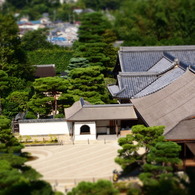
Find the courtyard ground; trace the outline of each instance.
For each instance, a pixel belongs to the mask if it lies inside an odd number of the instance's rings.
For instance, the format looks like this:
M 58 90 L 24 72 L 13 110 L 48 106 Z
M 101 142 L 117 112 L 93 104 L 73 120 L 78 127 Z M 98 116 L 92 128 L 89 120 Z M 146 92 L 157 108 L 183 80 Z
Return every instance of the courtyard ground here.
M 117 151 L 119 147 L 116 140 L 105 144 L 105 143 L 100 141 L 93 143 L 88 144 L 86 143 L 77 143 L 73 145 L 46 146 L 39 146 L 27 147 L 22 151 L 31 153 L 32 156 L 38 157 L 38 159 L 31 161 L 26 163 L 34 168 L 43 175 L 43 179 L 51 183 L 54 189 L 64 192 L 69 189 L 73 187 L 81 181 L 96 181 L 99 179 L 103 179 L 112 180 L 113 170 L 116 169 L 120 172 L 120 167 L 114 161 L 114 159 L 117 155 Z

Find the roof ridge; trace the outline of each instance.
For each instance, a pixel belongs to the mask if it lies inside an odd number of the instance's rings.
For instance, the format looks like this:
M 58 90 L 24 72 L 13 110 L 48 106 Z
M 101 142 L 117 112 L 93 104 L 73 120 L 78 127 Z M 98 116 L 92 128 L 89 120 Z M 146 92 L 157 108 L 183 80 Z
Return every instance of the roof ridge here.
M 160 73 L 158 72 L 151 72 L 146 71 L 142 72 L 119 72 L 119 76 L 150 76 L 157 75 Z
M 133 98 L 138 98 L 142 97 L 155 93 L 160 90 L 161 90 L 169 85 L 174 81 L 176 80 L 171 81 L 171 82 L 164 85 L 162 87 L 155 90 L 154 91 L 139 97 L 134 97 L 143 90 L 150 86 L 151 85 L 163 76 L 167 73 L 172 70 L 174 70 L 174 66 L 172 67 L 171 67 L 158 75 L 159 77 L 152 82 L 147 86 L 144 88 L 139 92 L 134 95 Z M 179 66 L 178 68 L 180 68 Z
M 195 50 L 195 45 L 180 45 L 176 46 L 146 46 L 148 47 L 144 46 L 130 47 L 120 47 L 120 50 L 119 51 L 123 52 L 136 51 L 134 52 L 141 51 L 171 51 L 176 50 L 174 51 L 189 50 Z

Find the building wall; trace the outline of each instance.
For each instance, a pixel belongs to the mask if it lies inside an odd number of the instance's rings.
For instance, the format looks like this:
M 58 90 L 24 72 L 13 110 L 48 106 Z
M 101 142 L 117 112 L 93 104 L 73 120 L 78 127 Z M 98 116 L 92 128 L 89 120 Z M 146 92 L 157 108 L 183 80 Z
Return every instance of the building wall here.
M 77 140 L 96 140 L 96 125 L 95 121 L 91 121 L 93 122 L 75 122 L 74 125 L 74 139 Z M 90 130 L 90 133 L 88 134 L 81 134 L 81 128 L 84 124 L 85 125 L 89 126 Z
M 37 122 L 29 123 L 19 123 L 19 131 L 20 135 L 53 135 L 51 134 L 60 135 L 67 134 L 69 135 L 72 131 L 72 123 L 64 121 L 58 121 L 54 122 Z
M 110 126 L 109 128 L 110 124 L 110 121 L 96 121 L 96 126 L 98 135 L 99 134 L 110 134 Z

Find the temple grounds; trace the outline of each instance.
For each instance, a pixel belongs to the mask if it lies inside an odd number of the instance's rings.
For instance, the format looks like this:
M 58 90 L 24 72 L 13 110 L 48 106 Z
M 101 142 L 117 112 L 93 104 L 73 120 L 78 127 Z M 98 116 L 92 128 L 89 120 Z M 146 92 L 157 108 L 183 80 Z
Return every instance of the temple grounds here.
M 116 140 L 107 143 L 101 142 L 90 143 L 92 144 L 84 143 L 79 143 L 66 145 L 50 146 L 40 146 L 26 147 L 23 151 L 31 153 L 32 156 L 38 157 L 36 160 L 30 161 L 26 163 L 34 168 L 43 175 L 43 179 L 51 183 L 54 188 L 60 191 L 65 192 L 65 190 L 73 187 L 81 181 L 96 181 L 99 179 L 105 179 L 112 180 L 112 173 L 114 169 L 120 170 L 120 166 L 115 163 L 114 159 L 117 155 L 117 151 L 119 147 Z

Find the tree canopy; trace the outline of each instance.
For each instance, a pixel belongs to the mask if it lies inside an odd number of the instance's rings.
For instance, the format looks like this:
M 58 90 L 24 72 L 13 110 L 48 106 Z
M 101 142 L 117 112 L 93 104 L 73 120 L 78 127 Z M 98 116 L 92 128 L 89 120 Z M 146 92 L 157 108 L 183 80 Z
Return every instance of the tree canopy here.
M 76 101 L 80 99 L 82 96 L 85 100 L 90 102 L 94 104 L 100 104 L 108 102 L 108 93 L 105 89 L 104 77 L 101 73 L 101 68 L 98 66 L 90 66 L 92 67 L 81 68 L 77 68 L 70 71 L 69 76 L 70 86 L 68 90 L 68 93 L 74 95 Z
M 164 126 L 145 127 L 144 125 L 137 125 L 132 127 L 132 134 L 128 134 L 127 136 L 123 138 L 119 138 L 118 142 L 119 144 L 122 148 L 118 150 L 118 157 L 114 160 L 124 169 L 128 168 L 130 165 L 136 162 L 143 164 L 146 162 L 146 156 L 151 148 L 157 143 L 165 140 L 163 134 L 164 130 Z M 140 149 L 144 150 L 144 152 L 141 152 Z
M 13 17 L 9 15 L 4 15 L 0 14 L 0 65 L 0 70 L 4 71 L 10 76 L 22 78 L 24 78 L 28 80 L 32 79 L 33 72 L 33 68 L 27 64 L 25 52 L 22 50 L 20 38 L 18 36 L 18 27 Z
M 124 45 L 129 46 L 136 46 L 159 45 L 183 45 L 194 44 L 194 27 L 193 23 L 195 22 L 195 2 L 192 0 L 157 0 L 159 1 L 153 0 L 144 1 L 136 0 L 125 0 L 119 11 L 116 12 L 115 28 L 118 33 L 119 37 L 124 40 Z
M 82 195 L 87 194 L 92 195 L 117 195 L 119 194 L 118 190 L 114 188 L 113 184 L 109 181 L 105 180 L 98 180 L 98 181 L 94 183 L 88 182 L 81 182 L 74 188 L 69 192 L 68 191 L 68 195 Z

